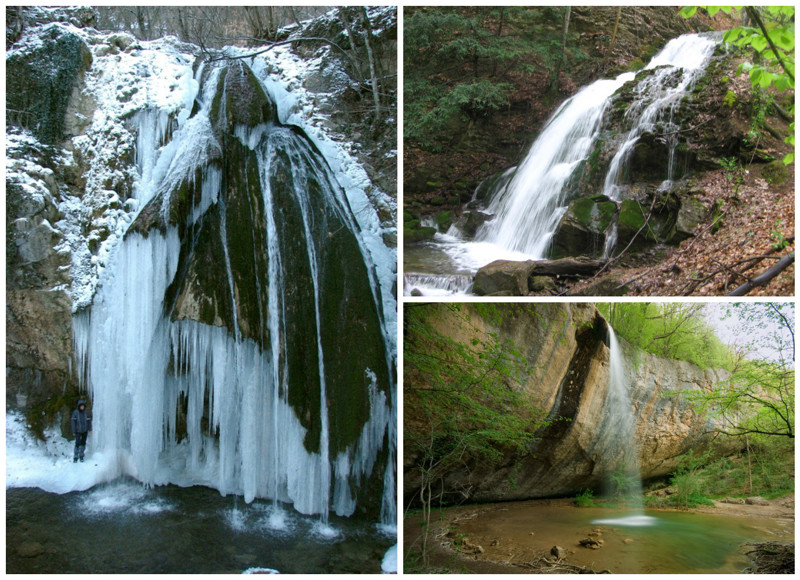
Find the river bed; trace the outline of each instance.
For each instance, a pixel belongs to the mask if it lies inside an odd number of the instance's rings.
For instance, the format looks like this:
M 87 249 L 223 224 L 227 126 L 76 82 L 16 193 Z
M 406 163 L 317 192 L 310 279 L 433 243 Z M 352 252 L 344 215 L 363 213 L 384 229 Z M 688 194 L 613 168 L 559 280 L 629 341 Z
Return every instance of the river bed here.
M 609 570 L 615 573 L 739 573 L 751 564 L 742 546 L 747 542 L 770 541 L 793 541 L 794 522 L 792 518 L 776 518 L 655 510 L 646 510 L 633 519 L 630 511 L 606 508 L 579 508 L 559 502 L 532 501 L 456 508 L 445 510 L 444 534 L 439 539 L 466 546 L 462 552 L 479 552 L 473 555 L 463 555 L 463 566 L 470 571 L 479 571 L 489 565 L 505 564 L 509 571 L 525 572 L 524 567 L 543 556 L 550 557 L 550 549 L 557 544 L 568 551 L 565 561 L 572 565 L 588 567 L 596 571 Z M 578 542 L 588 538 L 602 539 L 603 545 L 597 550 L 583 547 Z M 406 535 L 406 545 L 412 545 L 413 539 Z M 439 552 L 439 562 L 443 562 L 443 552 Z
M 249 569 L 270 569 L 283 573 L 380 573 L 383 556 L 396 541 L 394 530 L 385 530 L 369 522 L 331 516 L 327 526 L 321 523 L 319 517 L 303 516 L 288 507 L 257 501 L 247 505 L 238 497 L 224 497 L 210 488 L 166 486 L 148 489 L 133 480 L 122 480 L 81 492 L 54 494 L 34 488 L 6 489 L 6 568 L 8 573 L 241 573 Z

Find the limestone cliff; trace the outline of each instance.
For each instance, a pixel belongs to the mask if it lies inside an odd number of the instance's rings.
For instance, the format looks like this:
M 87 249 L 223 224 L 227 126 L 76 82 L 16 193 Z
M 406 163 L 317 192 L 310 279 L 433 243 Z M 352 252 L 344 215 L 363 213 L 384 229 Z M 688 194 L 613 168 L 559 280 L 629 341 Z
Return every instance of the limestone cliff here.
M 617 432 L 615 411 L 607 405 L 609 386 L 608 324 L 592 304 L 508 304 L 509 312 L 501 323 L 486 322 L 468 303 L 462 306 L 474 326 L 509 339 L 522 350 L 534 372 L 522 387 L 527 398 L 542 407 L 553 421 L 535 434 L 524 455 L 506 454 L 504 461 L 492 466 L 472 461 L 444 475 L 443 480 L 434 484 L 434 490 L 443 486 L 446 501 L 501 501 L 571 495 L 586 488 L 601 489 L 608 474 L 612 472 L 623 451 Z M 625 358 L 629 363 L 628 376 L 643 478 L 658 477 L 674 471 L 680 455 L 693 448 L 701 449 L 709 443 L 709 419 L 695 411 L 679 393 L 692 389 L 706 389 L 724 377 L 724 371 L 704 371 L 689 363 L 664 359 L 639 351 L 623 343 Z M 418 488 L 418 458 L 407 444 L 404 456 L 406 502 L 414 501 Z M 404 423 L 407 430 L 424 428 L 414 408 L 406 405 Z M 448 315 L 443 308 L 436 329 L 446 335 L 456 326 L 448 322 Z

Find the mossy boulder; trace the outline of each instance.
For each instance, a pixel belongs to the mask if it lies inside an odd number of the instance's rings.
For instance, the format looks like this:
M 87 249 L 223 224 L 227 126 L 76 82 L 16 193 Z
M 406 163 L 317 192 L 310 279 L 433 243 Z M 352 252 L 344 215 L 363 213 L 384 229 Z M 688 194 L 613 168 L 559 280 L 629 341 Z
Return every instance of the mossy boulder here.
M 789 172 L 785 164 L 780 160 L 775 160 L 765 165 L 761 172 L 762 177 L 771 185 L 780 186 L 788 180 L 790 176 Z
M 603 255 L 605 242 L 605 233 L 612 221 L 617 209 L 616 204 L 604 196 L 599 195 L 572 201 L 560 222 L 553 237 L 550 253 L 551 258 L 556 259 L 573 256 L 586 255 L 595 258 Z
M 657 231 L 651 222 L 643 229 L 649 212 L 648 208 L 633 200 L 623 200 L 620 206 L 618 218 L 618 231 L 617 248 L 625 248 L 634 236 L 637 238 L 632 247 L 635 250 L 641 249 L 658 240 Z
M 59 24 L 49 24 L 38 33 L 39 42 L 30 44 L 31 48 L 12 50 L 6 60 L 6 124 L 25 127 L 34 133 L 38 139 L 49 144 L 58 144 L 64 137 L 65 116 L 73 89 L 92 64 L 92 53 L 81 37 Z
M 437 229 L 433 227 L 420 227 L 420 220 L 412 220 L 404 223 L 403 233 L 404 237 L 404 243 L 417 243 L 433 239 Z

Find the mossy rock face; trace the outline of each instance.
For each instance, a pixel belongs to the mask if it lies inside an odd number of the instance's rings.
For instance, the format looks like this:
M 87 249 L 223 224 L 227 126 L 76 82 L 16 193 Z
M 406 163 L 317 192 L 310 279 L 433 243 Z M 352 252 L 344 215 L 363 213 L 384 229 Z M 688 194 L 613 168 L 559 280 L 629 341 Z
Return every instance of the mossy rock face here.
M 616 204 L 604 196 L 598 195 L 588 198 L 581 198 L 571 202 L 567 211 L 561 220 L 553 237 L 550 253 L 550 258 L 555 259 L 574 256 L 588 255 L 593 258 L 603 256 L 605 241 L 605 232 L 611 223 L 616 212 Z
M 224 141 L 223 137 L 233 135 L 237 126 L 252 128 L 262 124 L 275 122 L 277 118 L 277 107 L 264 91 L 255 75 L 249 67 L 240 61 L 234 61 L 221 71 L 209 116 L 217 137 Z
M 220 72 L 219 85 L 229 87 L 224 91 L 218 90 L 210 109 L 215 121 L 215 137 L 222 145 L 223 154 L 215 156 L 143 209 L 132 228 L 145 234 L 151 228 L 177 227 L 182 241 L 177 272 L 165 296 L 165 309 L 172 320 L 190 320 L 226 328 L 232 338 L 254 341 L 262 351 L 271 351 L 271 312 L 278 312 L 281 318 L 279 367 L 287 371 L 281 382 L 286 384 L 288 401 L 306 432 L 304 444 L 309 453 L 321 451 L 323 388 L 329 428 L 329 450 L 331 458 L 356 443 L 370 414 L 370 385 L 374 382 L 388 397 L 390 378 L 379 312 L 360 245 L 352 228 L 355 223 L 323 157 L 300 128 L 281 125 L 271 116 L 272 104 L 253 89 L 252 98 L 238 96 L 235 101 L 225 93 L 252 77 L 237 66 Z M 253 124 L 268 125 L 258 141 L 243 145 L 237 135 L 243 127 L 253 129 Z M 198 217 L 205 182 L 212 178 L 220 186 L 215 198 Z M 270 305 L 271 287 L 280 298 L 280 305 Z M 267 199 L 271 207 L 274 229 L 268 226 Z M 278 251 L 274 259 L 269 252 L 270 245 Z M 270 271 L 277 269 L 277 277 L 270 279 Z M 232 111 L 234 105 L 248 110 Z
M 621 204 L 618 219 L 618 233 L 617 248 L 624 248 L 644 225 L 649 211 L 649 209 L 633 200 L 624 200 Z M 647 246 L 651 243 L 657 241 L 657 234 L 654 225 L 655 222 L 651 222 L 637 236 L 633 248 L 634 250 L 641 249 Z
M 65 115 L 74 86 L 92 63 L 91 51 L 81 37 L 58 24 L 51 24 L 43 29 L 39 36 L 40 41 L 33 49 L 13 51 L 7 58 L 6 93 L 7 124 L 28 127 L 40 141 L 50 144 L 58 144 L 64 137 Z
M 674 231 L 668 242 L 677 244 L 694 235 L 694 230 L 702 221 L 706 213 L 705 207 L 699 199 L 693 198 L 689 198 L 681 201 L 681 206 L 677 214 Z
M 786 182 L 789 178 L 790 174 L 785 164 L 780 160 L 775 160 L 764 166 L 761 173 L 762 177 L 770 184 L 778 186 Z

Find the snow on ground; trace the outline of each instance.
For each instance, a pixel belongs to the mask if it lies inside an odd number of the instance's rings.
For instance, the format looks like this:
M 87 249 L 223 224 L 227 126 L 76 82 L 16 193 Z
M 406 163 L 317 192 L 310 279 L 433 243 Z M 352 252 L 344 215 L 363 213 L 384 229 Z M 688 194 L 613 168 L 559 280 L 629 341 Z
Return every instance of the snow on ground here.
M 73 463 L 74 444 L 50 428 L 45 434 L 47 440 L 43 442 L 35 439 L 26 426 L 24 416 L 13 411 L 6 414 L 6 487 L 37 487 L 49 492 L 61 494 L 70 492 L 87 490 L 98 484 L 115 479 L 118 475 L 109 458 L 93 452 L 90 434 L 84 463 Z

